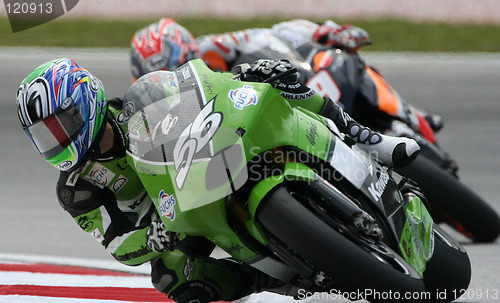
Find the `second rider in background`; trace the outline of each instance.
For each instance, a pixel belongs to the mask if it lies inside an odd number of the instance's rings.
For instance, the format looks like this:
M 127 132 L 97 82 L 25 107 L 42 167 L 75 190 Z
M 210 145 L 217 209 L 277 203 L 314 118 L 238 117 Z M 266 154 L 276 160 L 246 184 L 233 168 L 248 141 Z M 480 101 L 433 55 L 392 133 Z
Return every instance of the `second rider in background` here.
M 132 39 L 131 48 L 131 60 L 133 81 L 146 73 L 160 69 L 171 70 L 193 58 L 202 58 L 211 69 L 217 71 L 229 71 L 235 66 L 242 63 L 251 63 L 260 59 L 287 59 L 293 66 L 298 68 L 299 82 L 304 83 L 324 97 L 328 97 L 343 108 L 351 116 L 365 125 L 379 131 L 390 131 L 390 135 L 412 135 L 416 132 L 421 134 L 432 143 L 436 142 L 433 134 L 442 128 L 443 122 L 441 117 L 416 108 L 404 100 L 384 79 L 375 69 L 366 64 L 356 52 L 362 47 L 371 43 L 368 33 L 363 29 L 348 24 L 340 25 L 330 20 L 320 24 L 302 19 L 280 22 L 269 28 L 255 28 L 226 33 L 201 36 L 195 39 L 188 30 L 171 19 L 163 18 L 158 22 L 150 25 L 136 32 Z

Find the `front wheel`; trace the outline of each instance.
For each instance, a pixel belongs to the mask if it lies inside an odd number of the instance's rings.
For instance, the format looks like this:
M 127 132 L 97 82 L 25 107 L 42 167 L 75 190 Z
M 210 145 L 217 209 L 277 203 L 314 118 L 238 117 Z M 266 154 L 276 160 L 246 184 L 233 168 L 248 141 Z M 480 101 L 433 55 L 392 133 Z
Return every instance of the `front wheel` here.
M 372 244 L 367 240 L 366 245 L 353 241 L 340 231 L 334 229 L 296 199 L 284 185 L 280 185 L 268 194 L 260 204 L 257 213 L 257 219 L 271 235 L 286 246 L 298 256 L 304 259 L 315 268 L 324 272 L 336 282 L 334 288 L 341 292 L 350 294 L 355 293 L 361 298 L 374 302 L 398 301 L 411 302 L 421 302 L 420 294 L 425 292 L 424 284 L 418 273 L 400 256 L 385 244 L 381 243 Z
M 461 245 L 438 226 L 434 226 L 435 243 L 434 252 L 432 258 L 427 264 L 424 274 L 424 281 L 426 290 L 430 297 L 428 302 L 452 302 L 462 295 L 468 287 L 471 279 L 471 264 L 468 255 Z
M 417 182 L 423 193 L 431 205 L 431 213 L 437 221 L 443 221 L 464 235 L 470 238 L 476 242 L 493 242 L 500 234 L 500 218 L 496 213 L 485 201 L 454 177 L 439 167 L 430 160 L 420 155 L 415 161 L 403 168 L 396 169 L 397 172 Z

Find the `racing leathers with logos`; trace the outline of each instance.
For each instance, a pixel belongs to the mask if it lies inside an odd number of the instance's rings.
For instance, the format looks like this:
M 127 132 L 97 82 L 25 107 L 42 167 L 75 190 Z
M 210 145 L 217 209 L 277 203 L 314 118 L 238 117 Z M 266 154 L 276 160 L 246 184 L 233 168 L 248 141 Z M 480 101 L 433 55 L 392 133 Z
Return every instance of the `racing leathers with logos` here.
M 46 62 L 39 66 L 22 81 L 17 91 L 16 102 L 18 117 L 24 131 L 42 157 L 61 172 L 56 187 L 57 196 L 61 205 L 82 229 L 90 234 L 117 260 L 131 266 L 152 261 L 152 282 L 156 288 L 178 302 L 206 302 L 220 300 L 233 300 L 261 290 L 279 288 L 284 284 L 253 268 L 227 260 L 216 260 L 209 257 L 215 245 L 204 238 L 179 234 L 166 230 L 158 214 L 168 217 L 174 214 L 169 208 L 176 203 L 174 194 L 161 191 L 162 206 L 157 209 L 127 159 L 126 150 L 129 145 L 127 134 L 127 122 L 134 110 L 129 108 L 119 99 L 106 100 L 102 82 L 70 58 L 57 58 Z M 283 91 L 284 97 L 294 101 L 307 98 L 310 110 L 323 111 L 325 100 L 297 81 L 296 74 L 288 61 L 263 60 L 245 69 L 241 67 L 237 77 L 245 81 L 266 81 Z M 418 145 L 409 139 L 388 138 L 366 130 L 344 115 L 337 115 L 334 119 L 351 131 L 356 129 L 362 137 L 370 138 L 363 145 L 381 148 L 380 152 L 389 156 L 389 161 L 401 152 L 397 147 L 402 144 L 407 146 L 410 152 L 398 160 L 410 160 L 418 151 Z M 227 73 L 227 78 L 235 78 L 233 74 Z
M 69 212 L 79 226 L 94 237 L 117 260 L 128 265 L 137 265 L 150 261 L 152 265 L 152 281 L 155 288 L 164 293 L 177 302 L 207 302 L 221 300 L 234 300 L 253 293 L 268 290 L 289 295 L 290 286 L 246 265 L 227 260 L 217 260 L 210 257 L 215 245 L 205 238 L 168 232 L 160 220 L 154 204 L 142 185 L 138 176 L 126 161 L 127 134 L 127 110 L 120 99 L 108 100 L 108 114 L 106 124 L 113 129 L 113 147 L 102 154 L 98 151 L 89 154 L 84 164 L 68 172 L 61 172 L 57 185 L 57 196 L 62 207 Z M 418 153 L 418 145 L 412 139 L 389 137 L 374 132 L 358 124 L 337 107 L 332 107 L 333 102 L 324 99 L 310 89 L 297 81 L 297 76 L 292 67 L 288 61 L 260 60 L 251 66 L 240 66 L 233 71 L 241 81 L 260 82 L 270 79 L 278 79 L 270 82 L 275 87 L 282 91 L 282 96 L 289 100 L 291 106 L 296 106 L 307 100 L 304 107 L 330 118 L 334 112 L 333 121 L 343 132 L 348 132 L 368 153 L 372 150 L 381 151 L 379 160 L 391 166 L 400 166 L 412 161 Z M 167 199 L 176 199 L 172 194 L 165 193 Z M 282 72 L 287 77 L 276 77 Z
M 126 110 L 122 109 L 122 99 L 110 99 L 108 103 L 108 110 L 107 122 L 113 130 L 113 148 L 103 154 L 95 151 L 82 166 L 70 171 L 61 171 L 57 186 L 57 196 L 60 204 L 73 218 L 80 227 L 94 237 L 115 259 L 124 264 L 134 266 L 150 261 L 152 266 L 152 282 L 156 289 L 178 302 L 189 302 L 196 299 L 203 303 L 216 300 L 234 300 L 253 292 L 266 284 L 267 280 L 259 276 L 256 271 L 227 261 L 218 261 L 208 257 L 214 248 L 213 244 L 204 238 L 175 235 L 176 241 L 175 249 L 169 250 L 168 239 L 151 239 L 156 236 L 153 231 L 158 225 L 159 220 L 155 205 L 142 185 L 138 176 L 126 161 L 127 127 L 125 120 Z M 168 247 L 164 248 L 158 246 L 161 242 Z
M 413 130 L 428 133 L 428 128 L 435 132 L 443 127 L 442 117 L 416 108 L 399 96 L 373 67 L 366 65 L 357 52 L 362 47 L 371 43 L 367 32 L 360 28 L 349 25 L 339 25 L 329 19 L 320 25 L 302 18 L 278 23 L 270 28 L 256 28 L 219 34 L 200 36 L 197 40 L 202 58 L 212 70 L 229 70 L 236 65 L 261 59 L 286 59 L 299 69 L 299 80 L 313 89 L 322 96 L 327 96 L 342 107 L 350 115 L 367 126 L 381 131 L 395 127 L 391 123 L 396 120 L 401 120 Z M 383 90 L 379 90 L 379 86 L 387 89 L 389 102 L 385 102 L 386 95 Z M 404 129 L 391 134 L 404 134 Z M 396 98 L 400 108 L 393 105 Z M 397 126 L 402 127 L 402 123 L 396 122 Z M 358 79 L 362 73 L 362 78 Z

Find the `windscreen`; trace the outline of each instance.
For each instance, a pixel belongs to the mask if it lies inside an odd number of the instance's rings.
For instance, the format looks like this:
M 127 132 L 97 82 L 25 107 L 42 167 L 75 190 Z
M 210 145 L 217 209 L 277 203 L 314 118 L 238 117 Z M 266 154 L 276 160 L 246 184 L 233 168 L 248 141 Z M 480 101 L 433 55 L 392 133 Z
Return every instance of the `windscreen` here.
M 246 180 L 245 174 L 238 183 L 236 175 L 243 171 L 244 162 L 244 151 L 238 142 L 219 143 L 235 136 L 235 130 L 222 128 L 223 114 L 215 109 L 216 98 L 206 100 L 197 74 L 191 65 L 185 65 L 174 72 L 164 71 L 153 72 L 142 77 L 129 89 L 124 101 L 124 111 L 128 113 L 129 153 L 143 167 L 148 167 L 141 172 L 153 171 L 155 175 L 165 176 L 163 183 L 170 183 L 170 194 L 175 193 L 176 199 L 181 200 L 180 207 L 185 210 L 195 208 L 226 196 L 232 189 L 234 190 Z M 214 152 L 214 142 L 216 133 L 219 149 Z

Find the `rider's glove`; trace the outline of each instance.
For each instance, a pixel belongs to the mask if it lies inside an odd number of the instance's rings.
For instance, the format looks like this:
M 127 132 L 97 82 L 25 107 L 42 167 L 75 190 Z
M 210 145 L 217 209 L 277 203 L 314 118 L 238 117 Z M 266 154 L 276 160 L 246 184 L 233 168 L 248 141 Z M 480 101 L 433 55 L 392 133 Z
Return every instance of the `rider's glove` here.
M 233 68 L 232 73 L 238 73 L 241 81 L 256 82 L 271 82 L 272 85 L 274 81 L 272 81 L 276 76 L 280 75 L 278 80 L 291 82 L 296 81 L 297 76 L 296 73 L 296 69 L 293 68 L 289 61 L 285 59 L 277 60 L 263 59 L 259 59 L 251 65 L 245 64 L 238 65 Z
M 251 65 L 246 64 L 238 65 L 231 72 L 238 74 L 240 80 L 250 82 L 264 82 L 269 83 L 274 87 L 282 91 L 281 95 L 288 99 L 304 100 L 310 98 L 315 92 L 298 80 L 298 76 L 297 69 L 292 66 L 288 60 L 284 59 L 279 60 L 261 59 L 255 62 Z
M 425 112 L 424 117 L 434 132 L 438 132 L 442 129 L 444 125 L 444 121 L 441 115 L 433 114 L 426 113 Z
M 312 40 L 319 43 L 348 51 L 349 52 L 355 52 L 362 46 L 371 44 L 371 41 L 367 32 L 361 28 L 353 26 L 349 24 L 345 24 L 341 26 L 338 25 L 332 21 L 328 21 L 320 25 L 313 35 Z
M 177 233 L 167 231 L 167 230 L 161 220 L 157 220 L 152 222 L 148 230 L 147 235 L 147 245 L 152 251 L 160 253 L 165 252 L 169 250 L 172 250 L 175 245 L 178 241 L 178 237 Z

